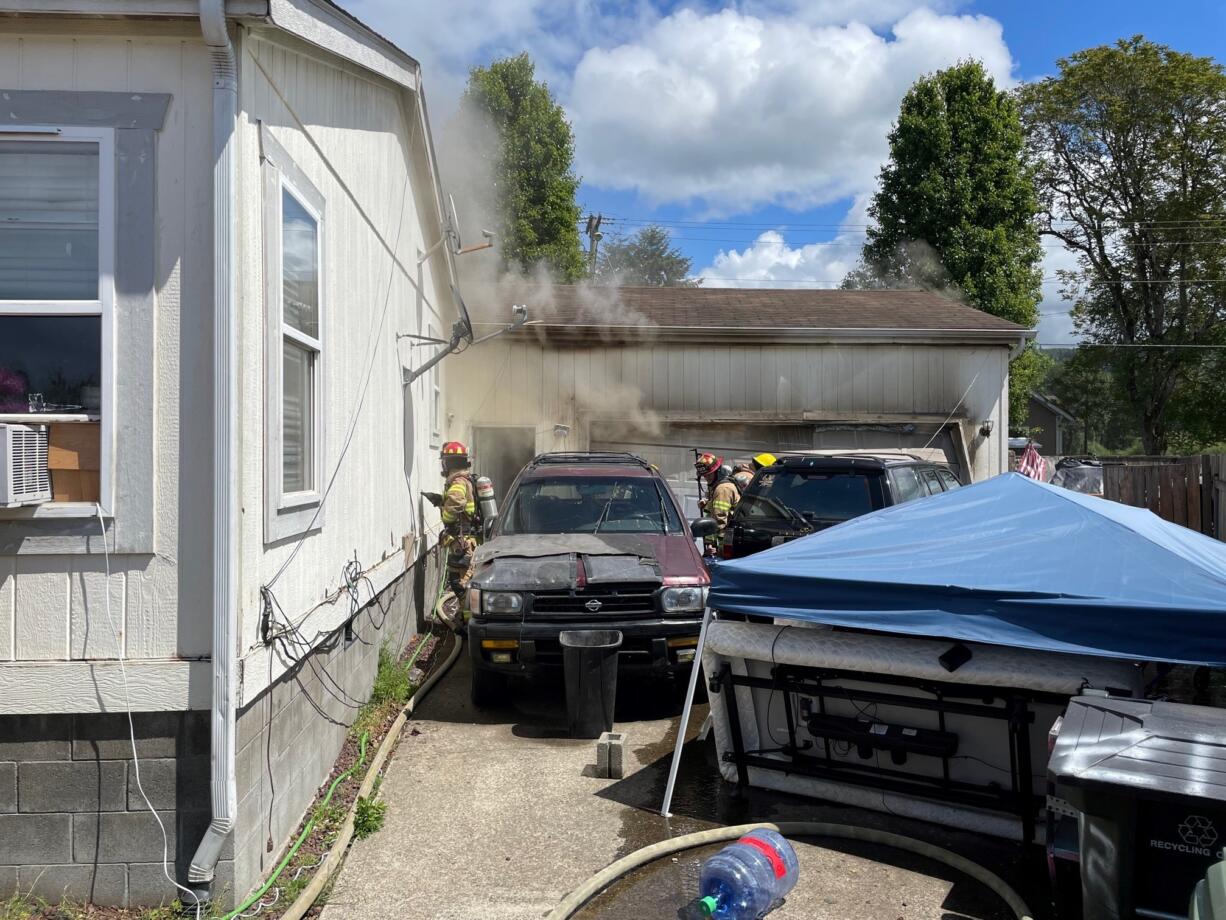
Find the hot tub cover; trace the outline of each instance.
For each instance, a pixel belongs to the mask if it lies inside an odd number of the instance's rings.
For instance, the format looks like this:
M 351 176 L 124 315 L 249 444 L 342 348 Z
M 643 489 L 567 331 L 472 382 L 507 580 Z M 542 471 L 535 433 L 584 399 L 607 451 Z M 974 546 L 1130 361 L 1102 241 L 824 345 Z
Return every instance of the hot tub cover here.
M 1116 658 L 1226 666 L 1226 545 L 1139 509 L 1045 484 L 1011 473 L 951 492 L 888 508 L 740 560 L 712 565 L 711 609 L 786 618 L 857 628 Z

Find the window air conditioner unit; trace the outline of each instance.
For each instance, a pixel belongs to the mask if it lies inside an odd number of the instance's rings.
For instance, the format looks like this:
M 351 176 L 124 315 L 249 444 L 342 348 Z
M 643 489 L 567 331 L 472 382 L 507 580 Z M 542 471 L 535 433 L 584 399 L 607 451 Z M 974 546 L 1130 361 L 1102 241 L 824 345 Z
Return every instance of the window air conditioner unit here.
M 40 425 L 0 424 L 0 506 L 9 508 L 46 502 L 52 498 L 48 465 L 48 427 Z

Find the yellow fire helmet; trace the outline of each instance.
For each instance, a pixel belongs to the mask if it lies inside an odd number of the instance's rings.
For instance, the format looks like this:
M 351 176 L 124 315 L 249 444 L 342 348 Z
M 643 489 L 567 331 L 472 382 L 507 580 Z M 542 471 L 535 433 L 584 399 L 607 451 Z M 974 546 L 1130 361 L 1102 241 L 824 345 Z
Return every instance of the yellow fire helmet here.
M 764 452 L 752 457 L 756 469 L 760 469 L 777 464 L 777 459 L 772 453 Z

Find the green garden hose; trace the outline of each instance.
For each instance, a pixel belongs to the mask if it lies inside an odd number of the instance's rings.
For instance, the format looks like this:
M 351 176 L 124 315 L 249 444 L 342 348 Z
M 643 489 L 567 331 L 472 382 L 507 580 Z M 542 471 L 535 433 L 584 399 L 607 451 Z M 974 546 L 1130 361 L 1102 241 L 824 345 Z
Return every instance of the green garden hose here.
M 1002 879 L 982 866 L 953 852 L 914 838 L 870 828 L 821 822 L 780 822 L 776 824 L 762 823 L 716 828 L 665 840 L 640 849 L 617 861 L 594 875 L 564 898 L 547 916 L 546 920 L 567 920 L 575 915 L 584 904 L 618 879 L 632 871 L 658 859 L 683 850 L 705 845 L 735 840 L 754 829 L 765 828 L 775 830 L 786 836 L 823 837 L 864 841 L 903 850 L 937 861 L 970 877 L 989 889 L 1003 901 L 1019 920 L 1032 920 L 1031 913 L 1021 896 Z
M 223 916 L 222 920 L 234 920 L 258 902 L 274 884 L 294 857 L 315 826 L 317 816 L 329 803 L 337 787 L 366 763 L 366 748 L 369 736 L 369 732 L 363 732 L 359 742 L 360 748 L 358 761 L 332 782 L 325 797 L 289 850 L 266 881 L 237 908 Z M 426 635 L 418 645 L 404 665 L 406 672 L 411 668 L 432 637 Z M 445 580 L 440 573 L 439 584 L 433 609 L 437 612 L 437 607 L 442 597 Z M 445 568 L 447 549 L 443 547 L 443 564 Z
M 360 739 L 359 758 L 350 768 L 336 778 L 330 786 L 324 799 L 273 873 L 245 902 L 223 917 L 223 920 L 233 920 L 262 898 L 294 857 L 315 826 L 318 814 L 327 807 L 337 787 L 366 763 L 366 749 L 369 733 L 364 731 Z

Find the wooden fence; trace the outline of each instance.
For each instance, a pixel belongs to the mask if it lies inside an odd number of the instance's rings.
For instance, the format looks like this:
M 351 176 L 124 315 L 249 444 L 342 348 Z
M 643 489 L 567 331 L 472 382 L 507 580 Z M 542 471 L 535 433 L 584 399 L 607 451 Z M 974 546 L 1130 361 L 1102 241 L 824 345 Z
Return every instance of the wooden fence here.
M 1219 539 L 1226 539 L 1226 455 L 1212 455 L 1154 461 L 1147 458 L 1139 462 L 1108 463 L 1104 465 L 1104 494 L 1106 498 L 1137 507 L 1144 507 L 1167 520 Z

